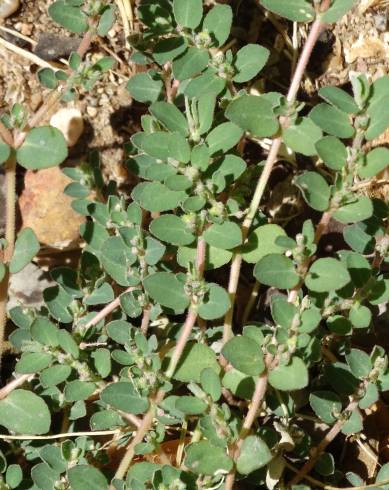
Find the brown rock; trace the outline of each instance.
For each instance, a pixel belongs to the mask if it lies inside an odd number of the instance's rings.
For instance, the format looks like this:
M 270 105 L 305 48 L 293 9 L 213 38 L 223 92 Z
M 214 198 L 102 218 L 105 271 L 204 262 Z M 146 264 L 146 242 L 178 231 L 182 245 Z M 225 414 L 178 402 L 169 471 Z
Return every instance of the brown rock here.
M 42 244 L 52 248 L 62 249 L 76 248 L 79 241 L 79 226 L 84 222 L 84 218 L 75 212 L 71 207 L 72 199 L 63 193 L 64 189 L 71 181 L 68 177 L 64 175 L 58 167 L 54 167 L 37 171 L 27 171 L 25 175 L 25 188 L 20 197 L 19 202 L 22 219 L 23 227 L 31 227 L 34 231 Z

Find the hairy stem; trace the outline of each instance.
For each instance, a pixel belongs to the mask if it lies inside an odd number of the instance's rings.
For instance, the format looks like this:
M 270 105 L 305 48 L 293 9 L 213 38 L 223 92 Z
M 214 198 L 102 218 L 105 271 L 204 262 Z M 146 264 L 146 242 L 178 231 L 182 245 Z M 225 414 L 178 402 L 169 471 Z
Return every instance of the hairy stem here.
M 243 241 L 246 239 L 257 211 L 274 165 L 277 160 L 278 153 L 282 142 L 281 136 L 273 140 L 273 141 L 263 170 L 256 187 L 249 209 L 248 213 L 243 223 L 242 228 Z M 315 45 L 324 27 L 319 17 L 312 25 L 311 29 L 298 62 L 287 96 L 287 100 L 291 106 L 294 103 L 307 65 Z M 232 327 L 234 304 L 239 280 L 242 258 L 240 249 L 234 255 L 231 266 L 228 290 L 231 302 L 231 306 L 224 319 L 224 326 L 223 341 L 225 342 L 232 337 Z M 323 11 L 327 9 L 329 5 L 329 1 L 325 0 L 322 4 Z M 288 119 L 284 118 L 280 122 L 283 127 L 288 126 Z
M 28 122 L 28 126 L 30 129 L 37 126 L 43 119 L 47 117 L 47 114 L 51 112 L 54 107 L 61 98 L 64 87 L 64 85 L 60 85 L 59 88 L 51 92 L 43 104 L 31 117 Z M 85 34 L 81 41 L 77 51 L 81 58 L 83 58 L 89 49 L 95 34 L 94 28 L 92 26 Z M 15 148 L 18 148 L 23 143 L 27 133 L 25 132 L 21 132 L 15 136 Z M 66 73 L 71 74 L 73 70 L 69 69 Z
M 5 172 L 6 196 L 6 225 L 5 236 L 7 243 L 6 247 L 2 255 L 2 259 L 5 264 L 9 264 L 13 254 L 14 249 L 15 235 L 16 196 L 15 187 L 16 189 L 16 160 L 13 152 L 11 156 L 6 163 Z M 4 345 L 5 331 L 7 319 L 7 307 L 9 280 L 9 271 L 8 268 L 0 284 L 0 370 L 1 368 L 1 362 Z
M 289 488 L 298 483 L 302 479 L 312 470 L 321 454 L 325 451 L 326 447 L 331 443 L 340 432 L 346 420 L 339 419 L 332 427 L 319 444 L 311 451 L 310 458 L 303 466 L 288 484 L 288 488 Z M 355 408 L 356 410 L 358 404 L 358 400 L 353 399 L 348 405 L 344 411 L 352 412 Z
M 20 386 L 22 386 L 25 382 L 34 377 L 34 374 L 23 374 L 16 378 L 11 381 L 1 389 L 0 390 L 0 400 L 6 397 L 7 396 L 14 390 Z
M 166 394 L 164 390 L 159 389 L 154 397 L 150 398 L 150 408 L 143 418 L 140 426 L 137 430 L 135 435 L 128 447 L 124 456 L 115 474 L 114 479 L 123 479 L 130 465 L 135 454 L 135 446 L 141 442 L 149 431 L 152 425 L 156 408 L 162 401 Z M 170 360 L 168 368 L 165 374 L 168 379 L 172 377 L 176 369 L 193 328 L 197 319 L 197 314 L 196 305 L 192 303 L 188 311 L 187 316 L 177 343 Z M 197 244 L 196 269 L 198 278 L 202 279 L 205 265 L 206 242 L 200 235 Z M 109 490 L 115 490 L 114 486 L 110 485 Z
M 138 287 L 133 287 L 133 286 L 128 288 L 110 303 L 107 305 L 93 318 L 83 327 L 85 330 L 92 327 L 96 325 L 102 320 L 115 310 L 117 308 L 120 306 L 120 299 L 123 294 L 139 289 Z
M 254 422 L 257 416 L 258 411 L 261 405 L 267 389 L 268 376 L 267 372 L 263 372 L 258 378 L 252 400 L 244 422 L 240 431 L 238 439 L 231 449 L 230 453 L 235 462 L 239 456 L 242 443 L 249 433 Z M 232 490 L 235 479 L 235 468 L 233 468 L 225 480 L 225 490 Z

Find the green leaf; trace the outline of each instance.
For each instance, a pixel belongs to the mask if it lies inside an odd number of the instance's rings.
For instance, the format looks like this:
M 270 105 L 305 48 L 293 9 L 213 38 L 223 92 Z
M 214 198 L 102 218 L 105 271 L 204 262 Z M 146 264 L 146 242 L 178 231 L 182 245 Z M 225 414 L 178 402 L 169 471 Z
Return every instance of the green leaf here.
M 216 4 L 207 14 L 204 19 L 203 26 L 203 30 L 207 30 L 215 46 L 218 47 L 222 46 L 227 40 L 229 36 L 231 29 L 233 14 L 231 7 L 228 5 L 224 5 Z
M 20 165 L 27 169 L 35 170 L 57 166 L 67 158 L 68 154 L 67 144 L 63 135 L 58 129 L 50 126 L 41 126 L 43 127 L 34 128 L 29 131 L 21 147 L 17 150 L 16 155 L 17 160 Z
M 211 320 L 216 319 L 221 317 L 229 310 L 230 306 L 230 300 L 228 295 L 224 288 L 221 287 L 213 283 L 208 284 L 209 289 L 207 292 L 198 308 L 198 312 L 200 317 L 206 320 Z
M 234 395 L 242 399 L 251 400 L 255 389 L 255 378 L 251 376 L 248 376 L 243 373 L 239 371 L 234 369 L 230 369 L 224 376 L 222 381 L 224 387 L 231 391 Z
M 90 421 L 90 426 L 92 430 L 109 430 L 115 427 L 119 427 L 124 424 L 122 419 L 119 414 L 115 411 L 111 410 L 102 410 L 95 413 L 91 416 Z
M 107 36 L 110 30 L 113 26 L 116 18 L 116 9 L 114 5 L 109 5 L 104 8 L 104 11 L 100 17 L 97 28 L 97 34 L 102 37 Z
M 148 399 L 140 396 L 130 382 L 117 382 L 109 385 L 101 391 L 100 397 L 102 401 L 114 407 L 127 413 L 138 414 L 144 413 L 147 411 L 149 404 Z
M 34 232 L 31 228 L 24 228 L 19 234 L 16 240 L 14 252 L 11 260 L 9 268 L 11 273 L 14 274 L 22 270 L 35 256 L 38 252 L 40 247 L 38 240 Z
M 60 478 L 60 473 L 51 468 L 47 463 L 40 463 L 32 468 L 31 473 L 31 477 L 36 486 L 41 490 L 53 490 L 55 484 Z
M 374 246 L 374 242 L 373 237 L 369 234 L 365 232 L 364 225 L 363 223 L 357 223 L 345 227 L 343 231 L 343 237 L 346 243 L 355 251 L 364 254 L 369 254 L 373 252 Z
M 295 123 L 284 130 L 283 134 L 283 138 L 286 145 L 296 152 L 308 156 L 316 155 L 316 149 L 315 144 L 322 136 L 322 131 L 311 119 L 307 117 L 296 119 Z
M 281 289 L 290 289 L 297 285 L 299 281 L 299 276 L 296 272 L 292 260 L 282 255 L 276 253 L 272 253 L 261 258 L 254 268 L 254 275 L 258 281 L 266 285 L 275 287 Z
M 0 164 L 1 164 L 7 161 L 10 156 L 11 152 L 11 150 L 10 146 L 3 142 L 3 141 L 0 137 Z
M 66 384 L 64 392 L 65 400 L 69 402 L 74 402 L 82 400 L 85 400 L 91 396 L 94 392 L 96 388 L 95 383 L 84 381 L 77 380 L 73 380 Z
M 12 464 L 8 466 L 6 474 L 6 482 L 8 486 L 12 489 L 17 488 L 20 484 L 21 483 L 23 478 L 23 474 L 20 465 L 16 464 Z
M 7 397 L 0 401 L 0 425 L 4 426 L 10 431 L 22 434 L 29 434 L 38 435 L 45 434 L 50 430 L 51 418 L 50 412 L 44 400 L 32 392 L 22 389 L 18 389 L 11 392 Z
M 193 182 L 187 177 L 183 175 L 170 175 L 165 181 L 166 186 L 171 190 L 176 191 L 182 191 L 190 189 L 193 185 Z
M 204 232 L 203 236 L 205 240 L 209 245 L 222 249 L 227 250 L 232 249 L 238 246 L 242 243 L 242 233 L 240 227 L 235 223 L 231 221 L 226 221 L 221 224 L 213 224 Z
M 319 457 L 314 466 L 315 471 L 321 475 L 324 476 L 329 476 L 334 474 L 335 468 L 334 458 L 333 458 L 332 454 L 324 452 Z
M 190 245 L 195 239 L 195 237 L 181 218 L 172 214 L 166 214 L 154 219 L 150 225 L 150 232 L 155 236 L 161 240 L 174 245 Z
M 236 463 L 238 472 L 243 475 L 246 475 L 256 470 L 265 466 L 273 458 L 272 454 L 267 445 L 260 437 L 251 435 L 245 438 L 241 447 L 239 456 Z
M 104 269 L 119 285 L 124 286 L 136 285 L 140 281 L 135 277 L 130 275 L 132 271 L 130 266 L 136 261 L 136 256 L 132 253 L 131 249 L 127 247 L 123 239 L 118 236 L 114 236 L 107 239 L 101 248 L 101 262 Z
M 248 81 L 255 77 L 265 65 L 269 57 L 269 50 L 256 44 L 247 44 L 237 52 L 234 66 L 237 72 L 233 78 L 233 81 L 237 83 L 243 83 Z
M 147 103 L 153 103 L 158 99 L 163 87 L 163 82 L 159 79 L 154 80 L 150 72 L 140 73 L 136 74 L 130 78 L 127 84 L 127 89 L 131 95 L 134 99 L 140 102 Z
M 163 65 L 168 62 L 173 60 L 177 57 L 181 55 L 187 48 L 187 40 L 183 37 L 170 37 L 172 38 L 161 39 L 157 42 L 153 50 L 152 56 L 158 64 Z
M 331 104 L 340 110 L 346 113 L 354 114 L 359 112 L 359 108 L 351 95 L 346 92 L 338 87 L 334 86 L 328 86 L 322 87 L 319 91 L 319 95 L 327 102 Z
M 113 289 L 111 285 L 107 283 L 103 283 L 88 296 L 84 297 L 84 303 L 87 305 L 95 305 L 106 304 L 114 300 L 114 293 Z
M 380 469 L 378 472 L 375 482 L 376 483 L 379 490 L 389 490 L 389 483 L 388 483 L 384 485 L 379 483 L 384 481 L 389 480 L 389 463 L 385 463 Z
M 327 292 L 340 289 L 350 282 L 351 278 L 349 272 L 340 261 L 333 258 L 322 258 L 315 261 L 310 268 L 305 281 L 306 286 L 312 291 L 317 292 Z
M 316 142 L 315 146 L 318 154 L 323 161 L 326 165 L 328 167 L 334 170 L 342 170 L 346 164 L 347 160 L 347 149 L 343 142 L 337 138 L 333 136 L 327 136 L 323 138 Z
M 46 88 L 48 88 L 52 90 L 56 88 L 58 85 L 58 81 L 55 75 L 55 71 L 50 68 L 44 68 L 40 70 L 39 70 L 37 74 L 40 83 Z
M 207 246 L 205 264 L 205 269 L 210 270 L 218 268 L 224 265 L 229 262 L 232 256 L 232 252 L 224 250 L 211 246 Z M 177 255 L 177 261 L 179 265 L 187 269 L 190 263 L 195 263 L 196 257 L 196 249 L 195 245 L 190 247 L 179 247 Z
M 235 99 L 229 104 L 225 113 L 225 117 L 241 128 L 242 130 L 250 132 L 253 136 L 262 137 L 272 136 L 278 131 L 279 125 L 278 121 L 273 112 L 272 104 L 265 97 L 250 95 L 244 95 Z
M 70 366 L 66 365 L 55 365 L 44 370 L 40 374 L 40 380 L 43 386 L 46 388 L 55 386 L 65 381 L 70 375 L 72 370 Z
M 261 349 L 257 344 L 245 336 L 236 336 L 229 340 L 224 346 L 222 350 L 222 355 L 231 363 L 233 367 L 245 374 L 253 376 L 256 376 L 264 372 L 265 366 Z
M 121 320 L 115 320 L 111 322 L 106 326 L 107 333 L 110 338 L 116 342 L 124 345 L 130 342 L 131 324 L 125 321 Z
M 49 6 L 48 12 L 52 19 L 66 29 L 74 33 L 78 33 L 78 34 L 86 32 L 88 29 L 88 19 L 85 13 L 77 6 L 73 6 L 64 0 L 58 0 Z
M 341 207 L 334 213 L 333 217 L 337 220 L 344 224 L 353 223 L 357 222 L 362 221 L 372 216 L 374 211 L 372 202 L 369 198 L 365 196 L 361 196 L 355 201 L 345 205 Z
M 180 396 L 177 400 L 175 406 L 178 410 L 182 412 L 186 415 L 196 415 L 201 414 L 205 412 L 207 408 L 207 403 L 201 399 L 193 396 Z
M 340 19 L 352 8 L 355 3 L 355 0 L 333 0 L 330 7 L 322 14 L 320 16 L 322 22 L 327 23 L 333 23 Z
M 203 4 L 202 0 L 173 0 L 173 7 L 174 15 L 175 19 L 180 26 L 183 27 L 194 29 L 200 24 L 202 18 L 203 12 Z
M 175 78 L 180 81 L 185 80 L 191 78 L 200 73 L 207 67 L 209 59 L 209 55 L 208 50 L 203 49 L 199 49 L 195 47 L 190 47 L 185 53 L 178 58 L 173 61 L 173 74 Z
M 354 129 L 349 120 L 349 115 L 330 105 L 322 102 L 314 107 L 309 114 L 314 123 L 329 134 L 341 138 L 351 138 L 354 134 Z
M 186 457 L 184 463 L 188 468 L 196 474 L 213 475 L 221 470 L 226 473 L 230 471 L 233 465 L 232 459 L 226 454 L 224 449 L 219 447 L 214 446 L 209 442 L 204 440 L 202 441 L 193 443 L 186 447 Z
M 73 315 L 71 310 L 69 307 L 72 301 L 72 299 L 70 295 L 60 287 L 54 286 L 45 289 L 43 293 L 44 300 L 50 313 L 54 318 L 60 322 L 65 323 L 69 323 L 73 321 Z
M 188 126 L 187 121 L 185 117 L 181 112 L 174 104 L 162 101 L 156 102 L 150 106 L 149 110 L 151 114 L 155 117 L 170 131 L 174 132 L 178 132 L 185 136 L 188 134 Z
M 314 209 L 318 211 L 325 211 L 328 209 L 331 192 L 330 188 L 325 179 L 317 172 L 308 171 L 294 178 L 294 184 L 300 189 L 306 202 Z
M 172 191 L 163 184 L 156 182 L 148 183 L 143 186 L 139 199 L 139 204 L 145 209 L 152 212 L 161 212 L 170 210 L 176 208 L 184 199 L 187 195 L 182 191 Z
M 361 179 L 373 177 L 389 166 L 389 149 L 382 147 L 378 147 L 370 151 L 365 157 L 362 163 L 358 168 L 358 174 Z
M 150 236 L 146 237 L 146 247 L 145 260 L 146 264 L 150 265 L 154 265 L 158 263 L 162 258 L 165 254 L 166 248 L 162 243 Z
M 222 391 L 221 390 L 221 384 L 219 376 L 212 368 L 206 368 L 201 371 L 200 379 L 202 388 L 206 393 L 210 395 L 213 401 L 216 402 L 220 399 Z
M 349 367 L 352 373 L 356 378 L 363 379 L 368 377 L 373 367 L 370 357 L 368 354 L 361 350 L 352 348 L 346 355 L 346 360 Z
M 231 122 L 226 122 L 217 126 L 210 132 L 206 138 L 206 142 L 209 148 L 210 154 L 212 155 L 221 151 L 225 153 L 232 148 L 238 143 L 242 136 L 243 132 L 237 125 Z
M 189 83 L 184 90 L 184 94 L 188 96 L 189 99 L 198 98 L 202 95 L 209 94 L 216 96 L 224 89 L 226 84 L 226 80 L 221 78 L 215 74 L 212 70 L 207 70 L 205 72 L 189 82 Z
M 203 344 L 197 343 L 189 342 L 185 348 L 181 357 L 180 361 L 172 378 L 185 383 L 193 381 L 199 383 L 201 378 L 201 374 L 204 369 L 209 368 L 213 369 L 217 373 L 219 373 L 220 369 L 215 353 L 211 348 Z
M 278 365 L 277 367 L 270 371 L 268 379 L 270 384 L 275 388 L 282 391 L 291 391 L 305 388 L 308 384 L 309 379 L 307 367 L 299 357 L 293 356 L 289 364 L 285 365 Z
M 76 271 L 67 267 L 57 267 L 49 272 L 53 280 L 59 285 L 71 296 L 75 298 L 81 298 L 83 295 L 78 284 L 78 276 Z
M 246 169 L 246 164 L 243 159 L 235 155 L 227 154 L 212 163 L 208 168 L 205 174 L 206 177 L 210 176 L 211 179 L 216 188 L 217 192 L 222 192 L 226 186 L 229 186 L 241 176 Z M 218 183 L 222 179 L 222 184 Z
M 376 138 L 382 134 L 386 129 L 389 125 L 389 114 L 387 111 L 383 111 L 381 107 L 386 107 L 389 102 L 389 93 L 388 96 L 381 98 L 383 99 L 375 100 L 374 97 L 369 105 L 368 104 L 367 112 L 370 117 L 369 125 L 365 133 L 366 140 L 370 141 Z
M 349 418 L 344 424 L 342 427 L 342 433 L 348 435 L 355 434 L 363 430 L 363 419 L 358 409 L 354 409 L 354 410 Z
M 50 353 L 44 352 L 24 352 L 19 360 L 16 365 L 15 371 L 21 374 L 30 374 L 35 373 L 41 371 L 49 366 L 53 358 Z
M 73 490 L 106 490 L 108 486 L 107 480 L 103 474 L 96 468 L 92 466 L 84 465 L 78 465 L 74 466 L 68 470 L 68 477 L 70 485 Z
M 189 304 L 189 299 L 185 292 L 184 285 L 178 280 L 174 274 L 166 272 L 157 272 L 145 278 L 143 282 L 144 287 L 147 293 L 158 303 L 174 310 L 184 310 Z
M 50 321 L 44 317 L 37 317 L 33 322 L 31 326 L 31 335 L 33 339 L 42 344 L 47 346 L 54 347 L 58 347 L 58 328 Z
M 312 21 L 315 17 L 315 12 L 311 4 L 305 0 L 288 0 L 286 3 L 285 0 L 261 0 L 261 4 L 267 9 L 276 14 L 286 18 L 292 21 L 301 22 L 308 22 Z
M 349 318 L 354 328 L 369 328 L 372 318 L 372 314 L 371 310 L 367 307 L 362 305 L 354 304 L 351 308 L 349 312 Z
M 78 359 L 79 355 L 79 349 L 77 344 L 72 336 L 67 330 L 61 329 L 58 333 L 58 337 L 59 343 L 62 349 L 67 353 L 71 355 L 74 359 Z
M 313 410 L 317 416 L 327 424 L 331 424 L 335 422 L 340 414 L 342 410 L 342 405 L 341 401 L 339 397 L 336 393 L 329 391 L 315 391 L 310 394 L 309 399 L 310 404 Z
M 294 320 L 298 312 L 297 308 L 293 304 L 289 303 L 286 296 L 282 295 L 273 295 L 271 299 L 271 311 L 272 317 L 275 323 L 287 329 L 291 327 Z

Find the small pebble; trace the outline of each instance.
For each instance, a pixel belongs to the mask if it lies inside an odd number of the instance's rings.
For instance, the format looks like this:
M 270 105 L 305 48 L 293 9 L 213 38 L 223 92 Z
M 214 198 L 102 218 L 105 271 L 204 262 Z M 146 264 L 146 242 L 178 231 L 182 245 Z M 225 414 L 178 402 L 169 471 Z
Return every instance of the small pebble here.
M 97 115 L 98 111 L 95 107 L 89 106 L 88 106 L 86 110 L 88 115 L 93 118 L 94 117 Z
M 84 122 L 81 113 L 78 109 L 72 108 L 62 108 L 51 117 L 50 122 L 51 126 L 55 127 L 62 132 L 69 147 L 74 146 L 83 132 L 84 128 Z
M 8 17 L 14 13 L 19 8 L 20 4 L 20 0 L 0 0 L 0 18 L 4 19 Z

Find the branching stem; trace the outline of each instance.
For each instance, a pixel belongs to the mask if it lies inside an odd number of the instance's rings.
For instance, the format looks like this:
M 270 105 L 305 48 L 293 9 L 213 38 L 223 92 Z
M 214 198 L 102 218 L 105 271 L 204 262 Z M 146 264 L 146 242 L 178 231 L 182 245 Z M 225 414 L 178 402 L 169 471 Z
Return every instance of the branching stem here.
M 144 438 L 149 431 L 152 425 L 156 408 L 162 401 L 166 394 L 164 390 L 159 389 L 154 397 L 150 397 L 150 407 L 148 411 L 143 417 L 142 422 L 135 435 L 128 447 L 124 456 L 115 474 L 114 479 L 123 479 L 130 465 L 135 454 L 135 449 L 136 445 L 143 441 Z M 168 368 L 165 374 L 168 379 L 172 377 L 175 371 L 197 319 L 197 314 L 196 305 L 192 303 L 188 311 L 187 316 L 177 343 L 170 360 Z M 205 264 L 206 243 L 204 239 L 200 236 L 197 243 L 196 269 L 199 279 L 203 275 Z M 108 490 L 115 490 L 115 487 L 111 484 Z
M 243 241 L 245 241 L 257 211 L 274 165 L 277 160 L 278 153 L 282 143 L 281 136 L 273 140 L 264 168 L 258 182 L 249 209 L 248 213 L 242 225 L 242 231 Z M 321 22 L 320 17 L 313 24 L 296 67 L 287 96 L 287 100 L 291 106 L 295 101 L 305 70 L 315 45 L 325 25 Z M 232 326 L 234 306 L 239 279 L 242 260 L 242 256 L 239 249 L 234 255 L 231 266 L 228 290 L 231 302 L 231 306 L 225 317 L 224 323 L 223 342 L 228 341 L 232 335 Z M 322 1 L 322 11 L 326 10 L 330 4 L 329 0 Z M 288 126 L 288 118 L 284 118 L 280 122 L 283 127 Z
M 320 443 L 311 451 L 310 458 L 303 466 L 288 484 L 288 488 L 290 488 L 294 485 L 298 483 L 302 479 L 312 470 L 321 454 L 325 451 L 326 447 L 331 443 L 340 432 L 346 420 L 340 418 L 332 427 L 327 433 Z M 358 400 L 352 399 L 346 408 L 345 411 L 351 412 L 358 407 Z

